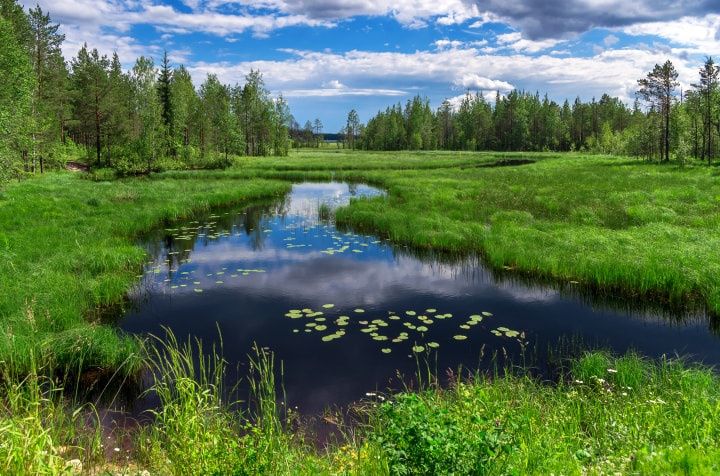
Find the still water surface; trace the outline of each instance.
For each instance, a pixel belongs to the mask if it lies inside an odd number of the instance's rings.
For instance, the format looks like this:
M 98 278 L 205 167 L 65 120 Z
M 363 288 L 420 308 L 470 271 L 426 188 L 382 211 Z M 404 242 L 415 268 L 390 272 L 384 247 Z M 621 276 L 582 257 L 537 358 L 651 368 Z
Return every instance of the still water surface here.
M 514 362 L 530 361 L 542 369 L 549 349 L 557 346 L 559 341 L 570 340 L 623 352 L 632 348 L 650 357 L 679 354 L 713 365 L 720 363 L 720 343 L 705 315 L 683 315 L 653 308 L 634 309 L 625 301 L 596 301 L 572 291 L 572 282 L 562 288 L 514 280 L 491 273 L 478 259 L 456 259 L 422 256 L 374 237 L 337 229 L 327 211 L 356 199 L 371 199 L 383 193 L 372 187 L 342 183 L 300 183 L 284 199 L 198 217 L 149 234 L 142 241 L 152 257 L 132 298 L 135 305 L 119 324 L 126 332 L 162 334 L 165 326 L 182 339 L 191 336 L 201 338 L 207 348 L 222 335 L 225 359 L 242 374 L 253 343 L 271 349 L 284 364 L 283 380 L 288 403 L 306 414 L 316 414 L 329 406 L 343 406 L 373 391 L 399 387 L 398 375 L 411 376 L 417 368 L 417 356 L 430 355 L 431 366 L 438 370 L 492 366 L 490 356 L 497 354 Z

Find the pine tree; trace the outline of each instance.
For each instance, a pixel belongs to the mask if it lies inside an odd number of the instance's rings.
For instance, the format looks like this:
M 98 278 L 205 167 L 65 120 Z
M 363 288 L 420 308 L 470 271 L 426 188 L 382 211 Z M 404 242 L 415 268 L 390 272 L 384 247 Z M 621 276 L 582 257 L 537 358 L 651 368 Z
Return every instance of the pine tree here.
M 716 99 L 719 89 L 720 67 L 716 66 L 712 57 L 708 57 L 699 72 L 700 78 L 700 83 L 692 85 L 702 99 L 702 106 L 701 111 L 703 128 L 702 131 L 702 138 L 703 144 L 701 150 L 701 159 L 707 159 L 709 165 L 711 163 L 714 155 L 713 138 L 714 134 L 713 127 L 714 112 Z
M 67 71 L 61 51 L 61 45 L 65 38 L 59 31 L 59 24 L 53 24 L 49 16 L 38 6 L 28 11 L 28 17 L 32 36 L 30 41 L 31 59 L 36 80 L 32 104 L 33 134 L 33 142 L 31 158 L 34 170 L 36 160 L 39 159 L 42 168 L 43 155 L 45 158 L 53 144 L 62 141 L 64 136 L 64 123 L 67 112 Z
M 158 159 L 163 134 L 162 109 L 157 92 L 157 71 L 151 58 L 139 57 L 136 62 L 131 72 L 131 83 L 133 88 L 135 127 L 134 125 L 136 148 L 139 159 L 144 163 L 146 172 L 151 172 L 154 162 Z
M 85 43 L 78 53 L 77 57 L 73 59 L 71 80 L 72 86 L 72 98 L 73 116 L 77 122 L 76 141 L 85 145 L 89 148 L 94 146 L 96 166 L 102 165 L 101 155 L 103 146 L 102 137 L 104 126 L 108 118 L 108 94 L 110 90 L 109 73 L 110 62 L 106 56 L 102 55 L 95 49 L 89 51 Z
M 192 82 L 192 78 L 184 66 L 180 66 L 172 74 L 170 89 L 171 108 L 173 112 L 172 116 L 172 125 L 170 129 L 174 135 L 172 138 L 173 143 L 182 144 L 185 159 L 189 158 L 189 148 L 191 145 L 191 131 L 198 130 L 198 127 L 194 127 L 194 120 L 198 117 L 199 99 Z
M 157 87 L 161 109 L 162 118 L 166 145 L 165 149 L 168 151 L 171 156 L 176 157 L 177 151 L 174 145 L 174 121 L 173 117 L 174 113 L 173 109 L 172 92 L 172 76 L 173 72 L 170 66 L 167 51 L 165 51 L 163 57 L 157 82 Z
M 637 93 L 648 102 L 660 113 L 662 120 L 662 125 L 661 129 L 662 141 L 660 150 L 664 161 L 669 161 L 670 155 L 670 120 L 672 104 L 675 89 L 679 84 L 677 81 L 678 74 L 671 61 L 669 60 L 662 65 L 656 64 L 653 70 L 647 74 L 646 78 L 638 80 L 639 89 Z
M 30 125 L 28 119 L 31 110 L 32 92 L 34 88 L 34 77 L 30 60 L 27 50 L 16 34 L 12 23 L 0 16 L 0 69 L 3 73 L 3 80 L 0 84 L 0 183 L 20 175 L 22 163 L 18 156 L 26 154 L 30 136 Z

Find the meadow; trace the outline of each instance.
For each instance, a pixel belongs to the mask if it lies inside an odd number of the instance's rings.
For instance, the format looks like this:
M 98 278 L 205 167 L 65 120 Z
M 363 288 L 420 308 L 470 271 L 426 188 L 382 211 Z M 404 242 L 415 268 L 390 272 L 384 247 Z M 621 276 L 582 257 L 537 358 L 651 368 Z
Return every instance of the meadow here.
M 360 424 L 339 427 L 343 437 L 320 451 L 302 433 L 302 424 L 284 410 L 277 393 L 281 383 L 272 355 L 259 349 L 251 365 L 254 400 L 239 413 L 222 388 L 223 362 L 210 348 L 205 366 L 192 364 L 190 344 L 171 340 L 158 348 L 123 335 L 112 326 L 146 258 L 135 242 L 141 233 L 210 207 L 283 195 L 292 181 L 341 179 L 366 182 L 387 189 L 387 196 L 356 200 L 336 213 L 337 222 L 419 249 L 481 254 L 493 268 L 563 283 L 573 281 L 597 292 L 720 311 L 719 259 L 720 189 L 716 167 L 661 165 L 616 157 L 573 154 L 419 153 L 371 153 L 325 150 L 297 152 L 288 158 L 240 158 L 230 169 L 214 171 L 175 171 L 119 180 L 101 172 L 93 176 L 57 172 L 7 186 L 0 198 L 0 357 L 2 376 L 0 422 L 0 471 L 10 474 L 60 474 L 76 471 L 130 474 L 304 474 L 714 474 L 719 472 L 720 382 L 714 371 L 673 360 L 647 361 L 637 355 L 615 356 L 596 351 L 568 361 L 556 382 L 542 382 L 521 368 L 461 379 L 444 390 L 431 380 L 422 388 L 365 402 L 357 408 Z M 108 375 L 137 373 L 142 367 L 155 373 L 155 390 L 161 401 L 153 421 L 116 450 L 103 447 L 106 438 L 93 407 L 68 397 L 59 377 L 93 371 Z

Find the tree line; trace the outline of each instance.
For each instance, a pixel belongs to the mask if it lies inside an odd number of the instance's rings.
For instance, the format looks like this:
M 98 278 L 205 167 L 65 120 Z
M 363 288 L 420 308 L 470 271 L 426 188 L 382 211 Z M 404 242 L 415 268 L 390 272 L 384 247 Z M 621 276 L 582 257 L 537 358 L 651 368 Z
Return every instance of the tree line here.
M 124 71 L 117 53 L 109 57 L 86 45 L 69 62 L 64 59 L 61 48 L 65 38 L 47 13 L 38 6 L 25 12 L 14 0 L 0 0 L 0 160 L 0 179 L 14 177 L 62 164 L 68 158 L 83 154 L 89 164 L 98 167 L 111 167 L 123 173 L 142 173 L 164 167 L 210 167 L 224 165 L 234 155 L 286 155 L 291 145 L 289 130 L 291 117 L 287 103 L 282 97 L 272 99 L 259 71 L 252 71 L 246 76 L 244 84 L 226 85 L 211 73 L 197 90 L 187 69 L 182 66 L 172 67 L 166 52 L 159 66 L 149 57 L 139 57 L 129 71 Z
M 630 108 L 617 98 L 605 94 L 598 100 L 584 102 L 577 98 L 572 104 L 567 100 L 560 104 L 541 94 L 515 90 L 504 96 L 497 92 L 494 103 L 487 100 L 482 92 L 468 92 L 455 106 L 447 99 L 436 111 L 431 108 L 428 100 L 417 96 L 407 101 L 406 105 L 397 104 L 379 112 L 364 125 L 360 124 L 355 109 L 349 113 L 344 133 L 347 147 L 370 150 L 420 150 L 581 151 L 634 156 L 665 161 L 675 159 L 682 163 L 692 156 L 712 163 L 720 151 L 720 89 L 718 85 L 720 70 L 712 58 L 707 58 L 699 71 L 698 82 L 688 91 L 679 91 L 678 74 L 670 60 L 657 66 L 638 82 L 637 98 Z

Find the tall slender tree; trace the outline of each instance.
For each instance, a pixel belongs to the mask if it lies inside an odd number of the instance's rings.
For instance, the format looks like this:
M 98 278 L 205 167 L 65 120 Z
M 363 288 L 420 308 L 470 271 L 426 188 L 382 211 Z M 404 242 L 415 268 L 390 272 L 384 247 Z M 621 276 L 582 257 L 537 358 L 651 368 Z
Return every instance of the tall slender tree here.
M 42 157 L 47 155 L 48 149 L 55 143 L 62 140 L 64 133 L 64 121 L 66 116 L 67 76 L 67 71 L 61 49 L 65 36 L 59 32 L 60 24 L 53 24 L 49 15 L 38 6 L 27 11 L 32 36 L 30 41 L 31 53 L 31 59 L 36 80 L 32 104 L 33 134 L 33 141 L 31 159 L 33 170 L 39 157 L 42 169 Z
M 78 122 L 78 134 L 77 139 L 88 147 L 95 147 L 95 161 L 97 165 L 101 165 L 102 141 L 102 131 L 109 114 L 108 92 L 110 91 L 109 72 L 110 62 L 106 56 L 99 53 L 97 49 L 89 50 L 85 43 L 71 63 L 72 67 L 73 107 L 75 118 Z
M 163 57 L 157 82 L 157 87 L 161 109 L 161 113 L 164 131 L 166 149 L 172 157 L 176 157 L 177 151 L 174 145 L 174 129 L 172 90 L 172 76 L 173 72 L 168 58 L 167 51 L 165 51 Z
M 346 124 L 346 141 L 347 145 L 350 149 L 354 149 L 356 145 L 356 140 L 358 136 L 360 125 L 359 117 L 356 110 L 352 109 L 348 114 Z
M 660 151 L 664 161 L 669 161 L 670 157 L 670 121 L 672 104 L 675 91 L 679 84 L 677 81 L 678 73 L 670 60 L 668 60 L 662 65 L 656 64 L 652 71 L 648 73 L 646 77 L 638 80 L 639 89 L 638 94 L 660 113 L 662 122 L 661 130 L 662 140 Z
M 713 139 L 715 134 L 713 125 L 715 114 L 714 110 L 718 108 L 716 103 L 719 88 L 720 68 L 714 62 L 713 57 L 707 57 L 705 62 L 699 71 L 700 82 L 692 85 L 702 99 L 701 116 L 702 114 L 702 138 L 701 159 L 706 160 L 711 164 L 714 154 L 714 146 Z
M 0 83 L 0 183 L 16 176 L 21 172 L 22 161 L 18 159 L 27 149 L 29 138 L 29 128 L 28 119 L 31 108 L 32 94 L 34 87 L 34 77 L 30 60 L 25 47 L 16 34 L 12 23 L 0 16 L 0 69 L 3 79 Z

